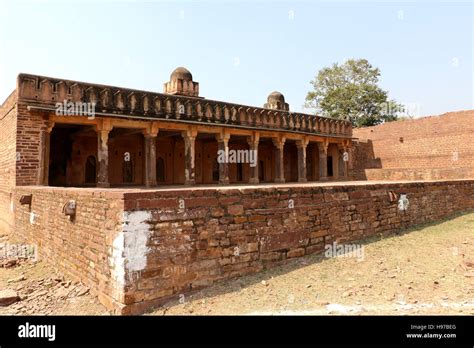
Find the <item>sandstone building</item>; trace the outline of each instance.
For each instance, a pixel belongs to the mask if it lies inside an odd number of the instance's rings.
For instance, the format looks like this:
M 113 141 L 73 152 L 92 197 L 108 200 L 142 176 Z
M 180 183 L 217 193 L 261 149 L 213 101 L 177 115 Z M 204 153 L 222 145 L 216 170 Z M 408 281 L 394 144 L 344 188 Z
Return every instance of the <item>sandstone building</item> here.
M 10 242 L 36 245 L 40 257 L 70 276 L 87 284 L 107 307 L 117 313 L 141 313 L 176 296 L 210 285 L 217 281 L 260 271 L 296 257 L 322 251 L 326 244 L 350 242 L 437 220 L 474 207 L 472 112 L 456 117 L 393 123 L 354 131 L 348 122 L 292 112 L 281 93 L 271 92 L 263 108 L 210 100 L 199 96 L 199 85 L 185 68 L 177 68 L 164 86 L 163 94 L 22 74 L 18 77 L 16 89 L 0 107 L 0 232 L 9 232 Z M 218 153 L 251 149 L 257 159 L 255 163 L 217 161 Z M 415 182 L 373 182 L 366 179 L 419 180 Z M 408 209 L 400 209 L 399 200 L 402 196 L 409 201 Z
M 305 181 L 317 181 L 347 179 L 347 168 L 341 154 L 351 146 L 351 123 L 304 114 L 291 112 L 281 93 L 275 92 L 270 94 L 263 108 L 210 100 L 199 96 L 199 86 L 187 69 L 180 67 L 172 72 L 169 82 L 164 84 L 164 93 L 155 93 L 25 74 L 19 75 L 16 89 L 2 106 L 0 168 L 4 171 L 0 183 L 2 222 L 4 227 L 12 223 L 8 221 L 11 187 L 26 185 L 41 185 L 67 187 L 145 186 L 214 184 Z M 252 166 L 248 163 L 217 163 L 218 149 L 225 151 L 252 149 L 258 154 L 256 163 Z M 56 105 L 65 105 L 59 113 Z

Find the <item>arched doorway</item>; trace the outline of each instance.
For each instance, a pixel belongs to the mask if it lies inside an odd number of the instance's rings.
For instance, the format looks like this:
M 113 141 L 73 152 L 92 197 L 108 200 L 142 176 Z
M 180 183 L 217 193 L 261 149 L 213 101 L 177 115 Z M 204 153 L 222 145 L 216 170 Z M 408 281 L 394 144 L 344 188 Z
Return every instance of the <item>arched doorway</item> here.
M 258 170 L 259 180 L 260 182 L 264 182 L 265 180 L 265 162 L 262 160 L 260 160 L 258 166 Z
M 96 182 L 97 165 L 96 158 L 92 155 L 87 157 L 85 164 L 85 183 L 88 184 L 95 184 Z
M 238 182 L 242 182 L 243 180 L 243 164 L 241 163 L 237 163 L 237 177 L 236 179 Z
M 164 160 L 162 157 L 158 157 L 156 164 L 156 170 L 157 182 L 164 182 L 165 180 L 165 165 Z
M 219 164 L 216 157 L 213 163 L 213 167 L 212 174 L 213 180 L 214 182 L 218 182 L 219 180 Z
M 133 166 L 133 162 L 129 154 L 125 154 L 125 157 L 123 161 L 122 173 L 123 179 L 123 183 L 133 183 L 133 171 L 134 167 Z

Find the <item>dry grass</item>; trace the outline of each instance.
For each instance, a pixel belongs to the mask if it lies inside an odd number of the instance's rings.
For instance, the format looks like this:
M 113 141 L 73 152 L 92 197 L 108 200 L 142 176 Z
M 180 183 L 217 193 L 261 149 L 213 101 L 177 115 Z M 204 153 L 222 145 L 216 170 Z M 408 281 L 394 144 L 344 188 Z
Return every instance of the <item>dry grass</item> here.
M 383 238 L 372 238 L 364 243 L 364 261 L 352 257 L 326 258 L 322 255 L 312 255 L 293 261 L 287 265 L 235 280 L 225 282 L 188 297 L 184 297 L 185 303 L 172 302 L 165 308 L 157 310 L 155 314 L 341 314 L 474 314 L 474 278 L 466 267 L 466 261 L 474 261 L 474 213 L 459 216 L 450 220 L 410 230 L 405 233 Z

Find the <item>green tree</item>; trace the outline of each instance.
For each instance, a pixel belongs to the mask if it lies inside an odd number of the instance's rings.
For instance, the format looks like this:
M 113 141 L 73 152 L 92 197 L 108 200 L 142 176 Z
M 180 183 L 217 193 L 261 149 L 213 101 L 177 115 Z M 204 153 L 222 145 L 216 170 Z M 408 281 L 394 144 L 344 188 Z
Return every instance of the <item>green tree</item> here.
M 340 65 L 336 63 L 330 67 L 322 68 L 312 82 L 314 90 L 307 93 L 305 106 L 324 116 L 339 119 L 350 120 L 355 127 L 376 125 L 385 122 L 396 120 L 399 114 L 404 111 L 404 107 L 393 100 L 389 100 L 387 92 L 381 89 L 378 85 L 380 74 L 380 70 L 374 67 L 365 59 L 351 59 Z

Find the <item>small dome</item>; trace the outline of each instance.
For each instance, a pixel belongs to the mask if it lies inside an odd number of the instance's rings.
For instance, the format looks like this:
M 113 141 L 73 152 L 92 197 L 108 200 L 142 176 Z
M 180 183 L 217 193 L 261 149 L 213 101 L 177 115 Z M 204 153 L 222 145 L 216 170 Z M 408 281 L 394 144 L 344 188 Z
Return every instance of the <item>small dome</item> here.
M 171 73 L 170 77 L 170 81 L 164 83 L 164 93 L 178 95 L 183 95 L 197 97 L 199 96 L 199 83 L 194 81 L 193 82 L 193 77 L 189 70 L 183 67 L 178 67 Z
M 269 103 L 272 102 L 279 101 L 277 102 L 285 103 L 285 99 L 283 95 L 279 92 L 275 91 L 271 93 L 270 94 L 267 99 L 267 100 Z
M 268 97 L 267 98 L 267 103 L 264 104 L 264 108 L 270 109 L 281 110 L 289 111 L 289 104 L 285 102 L 285 98 L 284 98 L 283 94 L 277 91 L 273 91 L 275 92 L 270 93 Z
M 179 79 L 187 81 L 192 81 L 192 75 L 190 72 L 190 71 L 183 67 L 178 67 L 171 73 L 170 80 Z

